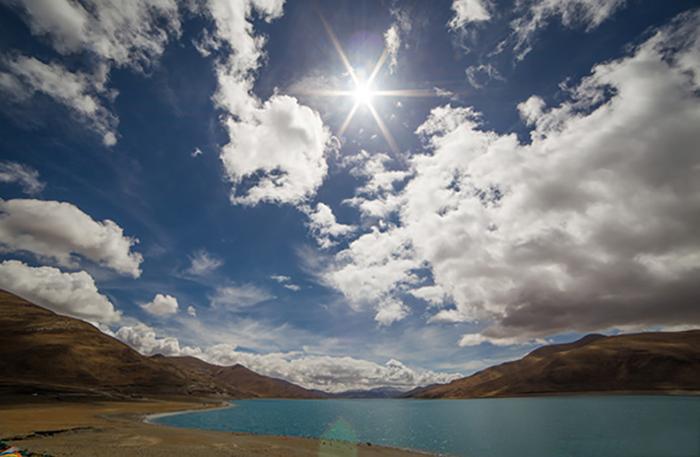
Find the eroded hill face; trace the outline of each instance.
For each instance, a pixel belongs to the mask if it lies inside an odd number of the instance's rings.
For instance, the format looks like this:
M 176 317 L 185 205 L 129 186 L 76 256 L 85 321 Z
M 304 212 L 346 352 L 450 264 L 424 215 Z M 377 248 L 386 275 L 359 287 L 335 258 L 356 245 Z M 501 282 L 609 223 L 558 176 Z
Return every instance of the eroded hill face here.
M 700 329 L 683 332 L 658 332 L 613 336 L 589 335 L 574 343 L 545 346 L 535 350 L 520 360 L 499 365 L 444 385 L 439 385 L 413 392 L 412 396 L 418 398 L 467 398 L 586 392 L 653 392 L 670 393 L 682 391 L 700 391 Z
M 72 318 L 56 314 L 7 292 L 0 290 L 0 357 L 3 367 L 0 377 L 0 392 L 21 393 L 48 392 L 78 393 L 104 396 L 163 395 L 212 396 L 241 398 L 264 397 L 279 397 L 310 398 L 319 395 L 290 383 L 260 375 L 242 367 L 218 367 L 194 358 L 146 357 L 119 341 L 103 333 L 91 324 Z

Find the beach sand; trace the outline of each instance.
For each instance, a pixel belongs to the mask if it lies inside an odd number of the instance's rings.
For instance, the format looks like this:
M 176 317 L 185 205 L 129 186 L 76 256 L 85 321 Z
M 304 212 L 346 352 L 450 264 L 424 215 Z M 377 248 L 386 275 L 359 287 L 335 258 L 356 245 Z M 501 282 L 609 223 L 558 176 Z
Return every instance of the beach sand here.
M 11 444 L 40 454 L 45 453 L 55 457 L 72 456 L 76 457 L 171 456 L 201 456 L 214 457 L 253 456 L 294 457 L 298 456 L 337 457 L 353 456 L 372 457 L 402 457 L 426 455 L 407 451 L 363 444 L 359 445 L 348 443 L 301 438 L 258 436 L 248 434 L 181 429 L 143 422 L 144 416 L 184 410 L 218 407 L 221 403 L 168 400 L 118 401 L 60 401 L 23 398 L 19 400 L 0 402 L 0 438 Z

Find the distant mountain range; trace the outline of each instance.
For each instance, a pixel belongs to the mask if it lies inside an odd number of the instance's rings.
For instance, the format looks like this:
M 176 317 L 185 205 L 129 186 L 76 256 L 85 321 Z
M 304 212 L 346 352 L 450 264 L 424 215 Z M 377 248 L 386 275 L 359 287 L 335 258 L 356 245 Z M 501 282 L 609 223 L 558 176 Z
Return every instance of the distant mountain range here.
M 614 336 L 590 335 L 572 343 L 551 345 L 538 348 L 519 360 L 488 368 L 468 377 L 456 380 L 448 384 L 431 386 L 410 391 L 405 396 L 415 398 L 465 398 L 590 393 L 663 393 L 700 392 L 700 329 L 682 332 L 665 332 L 630 334 Z
M 378 399 L 399 398 L 406 394 L 406 391 L 390 387 L 380 387 L 378 388 L 363 390 L 351 390 L 337 393 L 327 394 L 327 397 L 332 398 L 363 399 Z
M 575 342 L 541 347 L 519 360 L 498 365 L 444 385 L 433 385 L 404 392 L 388 387 L 366 390 L 355 390 L 333 394 L 304 388 L 286 381 L 261 375 L 239 365 L 224 367 L 210 364 L 193 357 L 145 356 L 86 322 L 54 313 L 7 292 L 0 291 L 0 393 L 21 394 L 39 393 L 81 395 L 119 398 L 147 396 L 177 396 L 241 398 L 465 398 L 586 393 L 661 393 L 700 392 L 700 331 L 643 333 L 614 336 L 589 335 Z
M 0 373 L 0 393 L 53 393 L 115 397 L 144 396 L 149 395 L 198 396 L 232 398 L 278 397 L 283 398 L 321 398 L 323 393 L 308 390 L 283 380 L 260 375 L 240 365 L 229 367 L 216 366 L 192 357 L 143 356 L 125 344 L 107 335 L 88 323 L 52 312 L 5 291 L 0 291 L 0 359 L 2 366 Z

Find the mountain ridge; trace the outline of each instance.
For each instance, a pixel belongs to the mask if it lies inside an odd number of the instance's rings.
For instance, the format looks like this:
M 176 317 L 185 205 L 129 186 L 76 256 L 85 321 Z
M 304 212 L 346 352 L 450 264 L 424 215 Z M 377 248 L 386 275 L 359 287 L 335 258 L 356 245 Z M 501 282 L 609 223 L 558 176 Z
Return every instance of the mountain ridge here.
M 321 398 L 320 394 L 285 381 L 260 375 L 240 365 L 222 367 L 191 357 L 144 356 L 122 342 L 104 333 L 89 323 L 48 310 L 9 292 L 0 290 L 0 356 L 5 369 L 0 374 L 0 392 L 19 394 L 36 393 L 55 393 L 122 398 L 144 396 L 192 396 L 234 398 L 280 397 L 285 398 Z
M 700 330 L 689 330 L 682 332 L 652 332 L 607 336 L 595 334 L 587 335 L 575 342 L 543 346 L 536 349 L 520 359 L 487 368 L 467 377 L 458 379 L 449 383 L 417 389 L 406 394 L 409 398 L 476 398 L 587 393 L 655 393 L 700 392 Z

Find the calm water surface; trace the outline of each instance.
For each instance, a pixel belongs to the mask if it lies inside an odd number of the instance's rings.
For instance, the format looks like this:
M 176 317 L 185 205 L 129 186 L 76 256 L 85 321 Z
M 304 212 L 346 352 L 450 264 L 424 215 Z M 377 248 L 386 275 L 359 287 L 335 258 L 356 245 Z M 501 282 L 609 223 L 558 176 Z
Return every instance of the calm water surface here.
M 158 418 L 155 422 L 181 427 L 263 434 L 330 438 L 415 449 L 450 455 L 470 457 L 700 457 L 700 397 L 621 396 L 587 397 L 554 397 L 460 400 L 252 400 L 234 401 L 235 408 L 182 414 Z

